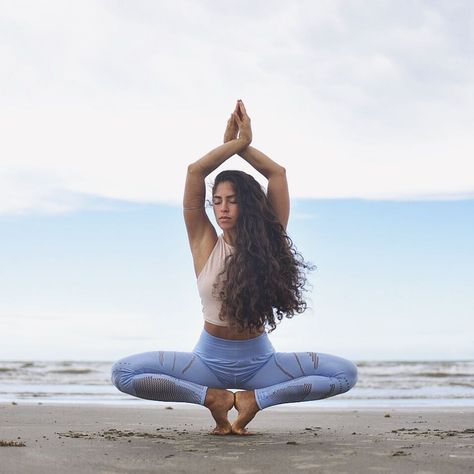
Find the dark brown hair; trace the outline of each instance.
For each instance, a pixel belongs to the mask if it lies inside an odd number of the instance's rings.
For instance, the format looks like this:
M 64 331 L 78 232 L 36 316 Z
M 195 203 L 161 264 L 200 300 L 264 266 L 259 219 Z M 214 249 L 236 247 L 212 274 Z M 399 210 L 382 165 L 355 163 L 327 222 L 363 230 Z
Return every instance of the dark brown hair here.
M 297 313 L 301 313 L 308 307 L 303 298 L 306 281 L 305 271 L 317 268 L 305 260 L 296 250 L 292 241 L 277 218 L 261 185 L 250 175 L 241 171 L 226 170 L 216 176 L 212 189 L 213 196 L 219 183 L 224 182 L 232 182 L 239 206 L 239 214 L 236 222 L 233 254 L 226 258 L 225 267 L 218 280 L 223 282 L 219 296 L 222 302 L 219 318 L 228 320 L 231 326 L 249 330 L 258 329 L 265 325 L 272 332 L 284 317 L 291 318 Z M 215 288 L 219 286 L 216 281 Z

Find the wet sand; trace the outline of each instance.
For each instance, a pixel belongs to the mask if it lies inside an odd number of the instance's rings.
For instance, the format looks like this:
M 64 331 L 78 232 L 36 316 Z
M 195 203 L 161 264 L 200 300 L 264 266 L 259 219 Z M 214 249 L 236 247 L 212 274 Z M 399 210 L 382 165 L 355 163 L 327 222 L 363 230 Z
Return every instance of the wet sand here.
M 214 425 L 207 409 L 196 406 L 179 406 L 169 410 L 162 404 L 152 407 L 131 407 L 88 405 L 25 405 L 0 404 L 0 471 L 5 474 L 104 473 L 196 473 L 225 472 L 239 474 L 307 472 L 322 473 L 383 473 L 454 474 L 474 472 L 474 408 L 396 408 L 350 409 L 300 408 L 288 410 L 283 407 L 273 407 L 260 412 L 248 427 L 253 436 L 214 436 L 209 434 Z M 236 415 L 235 411 L 230 416 L 231 421 Z

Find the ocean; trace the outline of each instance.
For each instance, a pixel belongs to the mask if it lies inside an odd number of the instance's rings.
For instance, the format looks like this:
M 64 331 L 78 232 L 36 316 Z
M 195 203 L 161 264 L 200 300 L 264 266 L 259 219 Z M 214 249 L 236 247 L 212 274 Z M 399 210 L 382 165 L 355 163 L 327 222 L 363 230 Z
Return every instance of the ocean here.
M 304 406 L 339 407 L 445 407 L 452 406 L 459 407 L 474 406 L 474 361 L 354 361 L 358 367 L 358 381 L 355 387 L 348 392 L 328 399 L 304 402 Z M 0 403 L 26 403 L 45 404 L 50 403 L 148 405 L 183 406 L 187 404 L 154 401 L 138 399 L 119 392 L 110 382 L 110 369 L 113 363 L 109 361 L 0 361 Z M 301 403 L 285 404 L 284 407 L 301 407 Z

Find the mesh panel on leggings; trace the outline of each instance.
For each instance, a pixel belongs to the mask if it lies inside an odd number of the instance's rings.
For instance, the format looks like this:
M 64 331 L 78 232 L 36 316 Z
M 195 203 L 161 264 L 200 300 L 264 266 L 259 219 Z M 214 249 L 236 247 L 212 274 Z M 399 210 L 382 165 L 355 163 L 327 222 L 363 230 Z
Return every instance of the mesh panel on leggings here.
M 278 404 L 297 402 L 303 401 L 310 393 L 312 388 L 312 384 L 308 383 L 302 384 L 297 384 L 277 389 L 268 394 L 265 394 L 263 397 L 266 405 L 270 406 Z
M 162 401 L 168 401 L 185 402 L 199 404 L 201 402 L 199 394 L 194 392 L 192 389 L 182 386 L 175 382 L 155 375 L 156 376 L 147 376 L 134 381 L 133 385 L 137 396 L 141 398 Z

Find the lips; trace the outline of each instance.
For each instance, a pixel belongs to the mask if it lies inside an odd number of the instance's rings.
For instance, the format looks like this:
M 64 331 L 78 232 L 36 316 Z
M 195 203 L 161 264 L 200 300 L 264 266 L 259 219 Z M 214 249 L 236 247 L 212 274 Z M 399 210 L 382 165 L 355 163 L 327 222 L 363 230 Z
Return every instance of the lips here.
M 222 221 L 227 221 L 231 219 L 227 217 L 223 217 L 219 219 Z

